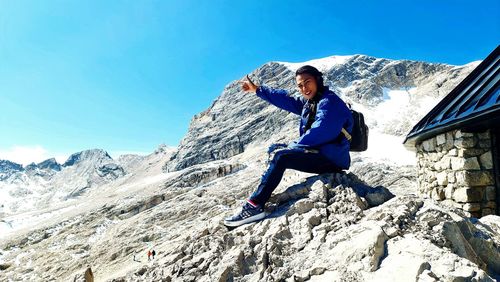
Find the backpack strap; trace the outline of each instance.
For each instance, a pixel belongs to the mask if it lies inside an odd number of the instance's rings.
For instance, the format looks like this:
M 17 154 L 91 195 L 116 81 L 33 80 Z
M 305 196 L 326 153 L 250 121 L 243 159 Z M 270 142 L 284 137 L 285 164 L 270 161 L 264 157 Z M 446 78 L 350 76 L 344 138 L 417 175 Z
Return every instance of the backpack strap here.
M 315 101 L 311 101 L 306 104 L 309 108 L 309 112 L 306 124 L 304 128 L 304 132 L 305 132 L 310 129 L 315 120 L 316 113 L 317 109 L 317 102 Z
M 349 142 L 351 142 L 352 138 L 351 134 L 349 134 L 347 130 L 344 128 L 342 128 L 341 131 Z M 347 107 L 348 105 L 349 110 L 352 110 L 352 107 L 350 103 L 346 103 Z
M 341 131 L 349 142 L 352 140 L 352 136 L 348 133 L 346 129 L 342 128 Z

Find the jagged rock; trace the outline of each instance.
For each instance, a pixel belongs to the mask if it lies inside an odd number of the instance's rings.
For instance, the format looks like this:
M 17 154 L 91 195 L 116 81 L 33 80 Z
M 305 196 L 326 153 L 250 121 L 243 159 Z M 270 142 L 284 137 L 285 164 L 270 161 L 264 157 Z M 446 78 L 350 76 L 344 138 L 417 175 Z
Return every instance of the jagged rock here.
M 236 164 L 232 164 L 224 162 L 215 162 L 208 166 L 194 166 L 187 169 L 177 178 L 165 183 L 165 187 L 196 187 L 211 181 L 215 179 L 223 177 L 237 172 L 245 167 L 244 165 L 238 163 Z
M 370 207 L 376 206 L 381 204 L 385 202 L 394 197 L 394 193 L 393 195 L 387 188 L 381 186 L 377 186 L 377 187 L 370 189 L 367 190 L 365 195 L 364 196 Z M 360 194 L 359 191 L 358 194 Z
M 7 179 L 12 175 L 18 172 L 20 172 L 24 170 L 22 166 L 22 165 L 6 160 L 0 160 L 0 181 L 3 181 Z
M 309 212 L 314 206 L 314 202 L 308 199 L 303 199 L 298 201 L 294 204 L 294 208 L 298 214 L 303 214 Z
M 499 216 L 491 215 L 478 221 L 473 219 L 461 219 L 457 221 L 446 222 L 443 226 L 443 235 L 451 242 L 451 246 L 454 252 L 460 256 L 466 258 L 479 266 L 483 269 L 496 273 L 500 273 L 500 246 L 495 242 L 494 238 L 500 234 Z M 487 226 L 482 222 L 489 223 Z
M 324 185 L 324 182 L 320 180 L 315 181 L 311 187 L 311 191 L 309 195 L 309 196 L 313 201 L 327 203 L 328 201 L 328 186 Z
M 401 238 L 389 240 L 387 243 L 387 256 L 382 262 L 378 271 L 366 277 L 373 280 L 396 281 L 400 281 L 401 277 L 413 278 L 414 279 L 420 276 L 426 270 L 432 270 L 432 276 L 438 277 L 438 281 L 455 281 L 455 279 L 467 279 L 479 281 L 494 281 L 487 276 L 485 272 L 475 267 L 465 259 L 460 259 L 457 255 L 443 251 L 443 250 L 427 241 L 419 239 L 410 234 Z
M 123 168 L 115 164 L 111 163 L 112 164 L 107 164 L 100 166 L 97 170 L 97 174 L 101 177 L 107 177 L 112 179 L 116 179 L 126 174 Z
M 61 169 L 61 165 L 57 162 L 55 158 L 51 158 L 37 164 L 37 167 L 41 169 L 48 169 L 56 171 L 60 171 Z
M 63 165 L 63 167 L 73 166 L 74 165 L 83 160 L 93 159 L 94 160 L 102 160 L 100 159 L 108 160 L 106 159 L 112 160 L 108 153 L 103 150 L 99 149 L 92 149 L 94 150 L 89 150 L 76 153 L 71 155 L 68 159 Z
M 299 190 L 303 192 L 297 194 L 296 189 L 288 189 L 283 194 L 290 192 L 295 196 L 279 197 L 284 201 L 292 202 L 285 215 L 279 209 L 274 211 L 278 216 L 225 233 L 219 230 L 214 233 L 202 232 L 197 238 L 206 238 L 213 243 L 211 250 L 228 248 L 222 253 L 211 252 L 211 260 L 218 261 L 218 268 L 214 265 L 207 267 L 217 269 L 208 276 L 220 281 L 235 280 L 254 281 L 265 279 L 287 279 L 319 281 L 328 277 L 338 282 L 349 277 L 358 280 L 383 279 L 396 282 L 404 274 L 415 279 L 447 279 L 462 277 L 466 279 L 482 279 L 489 281 L 486 273 L 471 262 L 454 254 L 450 254 L 424 237 L 401 234 L 424 227 L 426 235 L 433 233 L 432 228 L 450 220 L 459 214 L 448 215 L 446 210 L 438 211 L 447 216 L 440 217 L 441 223 L 431 221 L 437 216 L 430 214 L 438 212 L 432 205 L 422 208 L 423 204 L 416 196 L 409 196 L 388 201 L 367 210 L 368 205 L 359 205 L 362 198 L 356 193 L 354 188 L 338 185 L 333 188 L 328 188 L 337 184 L 334 175 L 329 183 L 324 183 L 322 188 L 318 187 L 322 181 L 313 179 L 306 179 Z M 327 188 L 329 200 L 325 209 L 329 209 L 330 213 L 323 213 L 313 206 L 323 203 L 321 198 L 307 197 L 307 192 L 312 193 L 312 186 L 316 186 L 315 191 Z M 189 268 L 199 264 L 199 255 L 206 254 L 206 247 L 184 248 L 195 252 L 182 264 Z M 459 261 L 453 268 L 445 268 L 441 266 L 441 255 L 446 262 Z M 194 273 L 197 280 L 209 279 L 202 272 L 188 272 Z M 385 230 L 390 228 L 398 230 L 389 236 Z M 357 217 L 352 216 L 356 210 L 360 212 Z M 428 255 L 431 250 L 439 255 Z M 187 245 L 195 246 L 195 241 Z M 316 179 L 325 178 L 319 175 Z M 315 260 L 307 260 L 312 256 Z

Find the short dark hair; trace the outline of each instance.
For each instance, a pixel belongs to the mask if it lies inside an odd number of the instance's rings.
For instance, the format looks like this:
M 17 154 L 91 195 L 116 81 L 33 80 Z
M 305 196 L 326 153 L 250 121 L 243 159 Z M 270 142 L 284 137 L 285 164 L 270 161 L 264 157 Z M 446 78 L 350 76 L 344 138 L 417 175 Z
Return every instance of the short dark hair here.
M 297 76 L 303 74 L 308 74 L 314 77 L 317 84 L 317 86 L 319 90 L 323 90 L 325 87 L 323 77 L 324 76 L 321 76 L 324 74 L 314 67 L 309 65 L 305 65 L 296 70 L 295 76 L 296 75 Z

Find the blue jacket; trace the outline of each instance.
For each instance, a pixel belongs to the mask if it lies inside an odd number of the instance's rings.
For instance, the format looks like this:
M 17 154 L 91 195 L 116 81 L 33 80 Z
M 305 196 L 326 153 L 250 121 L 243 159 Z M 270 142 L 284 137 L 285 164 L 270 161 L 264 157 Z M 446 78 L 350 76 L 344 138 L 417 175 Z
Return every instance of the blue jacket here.
M 304 132 L 304 128 L 307 122 L 307 117 L 310 110 L 309 101 L 301 97 L 299 98 L 289 96 L 286 90 L 278 89 L 274 89 L 264 86 L 259 86 L 256 92 L 257 96 L 274 105 L 284 110 L 301 116 L 299 132 L 300 136 L 296 142 L 296 146 L 306 148 L 316 149 L 330 160 L 334 164 L 342 169 L 348 169 L 350 165 L 350 157 L 349 153 L 350 145 L 349 141 L 342 134 L 340 129 L 345 128 L 349 133 L 352 132 L 353 122 L 352 114 L 344 102 L 333 92 L 328 89 L 324 90 L 319 97 L 315 118 L 310 129 Z

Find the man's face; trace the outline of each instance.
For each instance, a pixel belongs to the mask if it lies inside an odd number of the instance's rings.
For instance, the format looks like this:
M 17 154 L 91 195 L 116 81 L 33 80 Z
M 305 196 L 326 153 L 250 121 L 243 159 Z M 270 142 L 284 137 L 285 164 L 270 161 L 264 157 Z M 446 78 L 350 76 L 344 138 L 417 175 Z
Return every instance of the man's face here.
M 314 97 L 317 93 L 317 84 L 315 79 L 312 75 L 306 74 L 300 74 L 295 77 L 297 78 L 296 79 L 297 85 L 303 97 L 308 100 L 314 98 Z

